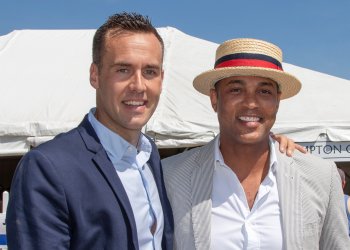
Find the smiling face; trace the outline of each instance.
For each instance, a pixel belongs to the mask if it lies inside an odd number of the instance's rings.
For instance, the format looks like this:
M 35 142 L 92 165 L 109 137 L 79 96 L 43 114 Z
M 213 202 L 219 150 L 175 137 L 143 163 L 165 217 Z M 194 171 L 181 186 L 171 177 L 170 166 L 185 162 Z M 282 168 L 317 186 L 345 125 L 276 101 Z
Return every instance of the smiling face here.
M 266 78 L 250 76 L 234 76 L 221 80 L 216 84 L 216 88 L 211 90 L 210 95 L 211 101 L 213 108 L 217 113 L 220 126 L 220 138 L 236 145 L 241 144 L 250 144 L 263 143 L 268 140 L 269 132 L 275 121 L 280 99 L 280 93 L 278 92 L 277 85 L 274 81 Z
M 132 33 L 128 32 L 112 36 L 107 36 L 101 60 L 100 66 L 92 64 L 90 70 L 90 80 L 91 84 L 96 90 L 96 118 L 107 127 L 118 134 L 131 143 L 136 145 L 141 129 L 148 121 L 155 110 L 159 100 L 163 78 L 162 61 L 162 49 L 159 40 L 151 33 Z

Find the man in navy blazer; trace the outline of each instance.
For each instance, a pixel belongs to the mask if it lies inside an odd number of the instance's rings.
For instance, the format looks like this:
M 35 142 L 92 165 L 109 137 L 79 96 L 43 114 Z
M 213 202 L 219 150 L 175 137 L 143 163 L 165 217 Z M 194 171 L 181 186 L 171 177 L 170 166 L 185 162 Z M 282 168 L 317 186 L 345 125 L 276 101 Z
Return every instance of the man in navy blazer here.
M 141 133 L 142 128 L 153 114 L 159 99 L 163 77 L 163 61 L 164 47 L 162 39 L 146 17 L 133 13 L 121 13 L 110 17 L 95 33 L 93 44 L 93 62 L 90 69 L 90 83 L 96 90 L 96 109 L 91 109 L 78 127 L 53 139 L 33 149 L 23 157 L 17 169 L 12 183 L 6 223 L 9 249 L 40 249 L 94 249 L 172 249 L 173 220 L 170 205 L 166 195 L 159 155 L 156 147 L 150 138 Z

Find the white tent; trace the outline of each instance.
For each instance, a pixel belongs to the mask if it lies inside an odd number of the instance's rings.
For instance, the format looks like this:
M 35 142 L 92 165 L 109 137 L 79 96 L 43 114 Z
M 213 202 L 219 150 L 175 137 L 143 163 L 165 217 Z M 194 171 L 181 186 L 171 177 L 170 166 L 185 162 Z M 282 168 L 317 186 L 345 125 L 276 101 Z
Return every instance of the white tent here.
M 0 37 L 0 108 L 0 156 L 13 155 L 21 155 L 34 146 L 76 126 L 95 103 L 94 90 L 90 85 L 88 76 L 91 59 L 91 47 L 94 30 L 21 30 Z M 212 68 L 217 44 L 187 35 L 174 28 L 158 28 L 165 42 L 165 56 L 164 60 L 165 74 L 162 94 L 159 105 L 155 113 L 144 129 L 147 134 L 154 138 L 158 146 L 163 148 L 196 146 L 206 143 L 218 133 L 218 125 L 216 116 L 210 106 L 208 97 L 196 92 L 192 86 L 192 79 L 202 71 Z M 282 101 L 274 131 L 285 134 L 299 142 L 314 142 L 320 139 L 337 142 L 350 142 L 350 114 L 349 103 L 350 81 L 284 63 L 284 69 L 298 77 L 304 83 L 301 92 L 295 97 Z

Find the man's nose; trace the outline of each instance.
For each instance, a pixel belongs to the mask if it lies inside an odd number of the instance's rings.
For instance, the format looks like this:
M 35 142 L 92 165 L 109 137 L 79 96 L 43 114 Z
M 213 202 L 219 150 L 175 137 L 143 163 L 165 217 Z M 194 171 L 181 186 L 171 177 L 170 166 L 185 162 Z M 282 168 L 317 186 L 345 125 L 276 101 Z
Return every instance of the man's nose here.
M 257 97 L 256 99 L 256 94 L 254 93 L 246 93 L 245 98 L 244 96 L 244 101 L 243 101 L 246 107 L 250 108 L 248 109 L 253 109 L 257 107 L 258 106 Z
M 142 74 L 142 72 L 136 70 L 131 79 L 130 88 L 132 90 L 137 92 L 141 92 L 145 91 L 146 87 L 145 82 L 145 80 Z

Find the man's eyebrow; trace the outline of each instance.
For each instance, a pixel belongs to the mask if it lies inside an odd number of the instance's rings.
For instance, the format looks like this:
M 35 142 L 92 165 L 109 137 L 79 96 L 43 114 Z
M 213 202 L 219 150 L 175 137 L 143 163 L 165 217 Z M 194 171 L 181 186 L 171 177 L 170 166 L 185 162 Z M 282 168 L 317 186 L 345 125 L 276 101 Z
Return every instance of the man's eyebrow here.
M 151 68 L 152 69 L 161 69 L 161 66 L 160 65 L 152 64 L 148 64 L 144 67 L 149 69 Z
M 280 87 L 277 82 L 273 81 L 267 81 L 269 82 L 265 81 L 261 81 L 263 82 L 259 83 L 259 86 L 264 87 L 269 87 L 269 86 L 273 88 L 276 88 L 278 92 L 282 91 L 280 89 Z
M 277 83 L 273 81 L 266 81 L 262 80 L 262 81 L 258 83 L 260 87 L 269 86 L 273 87 L 276 86 L 278 91 L 279 89 L 279 87 Z M 240 79 L 233 79 L 226 83 L 226 85 L 230 85 L 234 84 L 243 85 L 245 84 L 245 81 Z
M 260 84 L 258 85 L 263 86 L 273 86 L 277 84 L 275 82 L 263 81 L 258 83 Z
M 243 85 L 244 83 L 244 81 L 239 79 L 233 79 L 235 80 L 231 80 L 226 84 L 239 84 Z
M 132 64 L 131 63 L 123 62 L 117 62 L 113 64 L 112 63 L 112 67 L 132 67 Z M 154 69 L 161 69 L 161 66 L 160 65 L 152 64 L 148 64 L 143 68 Z
M 113 63 L 112 66 L 113 67 L 119 67 L 117 66 L 122 67 L 129 67 L 132 65 L 130 63 L 122 62 L 115 62 L 117 63 Z

